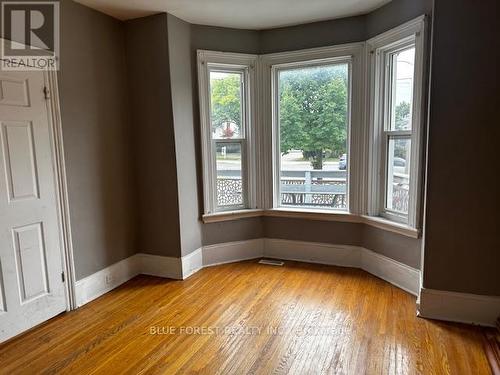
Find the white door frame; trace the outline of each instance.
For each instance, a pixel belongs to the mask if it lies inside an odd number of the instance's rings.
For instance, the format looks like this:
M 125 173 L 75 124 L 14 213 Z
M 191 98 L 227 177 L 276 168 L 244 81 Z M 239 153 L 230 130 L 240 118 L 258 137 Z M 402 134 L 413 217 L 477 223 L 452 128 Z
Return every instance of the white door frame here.
M 64 273 L 66 296 L 66 311 L 75 310 L 77 306 L 75 292 L 75 272 L 71 228 L 67 181 L 63 141 L 63 137 L 61 117 L 57 73 L 56 69 L 44 69 L 44 80 L 47 91 L 46 105 L 48 117 L 50 137 L 52 163 L 54 172 L 58 222 L 62 264 L 62 269 Z M 3 43 L 5 39 L 0 38 L 0 42 Z
M 64 273 L 66 293 L 67 311 L 73 310 L 77 308 L 75 292 L 75 272 L 71 229 L 69 203 L 64 151 L 62 126 L 59 97 L 57 71 L 53 70 L 47 70 L 44 75 L 47 89 L 48 87 L 48 99 L 46 100 L 50 132 L 51 136 L 51 150 L 53 167 L 54 171 L 56 192 L 61 250 L 63 263 L 62 268 Z

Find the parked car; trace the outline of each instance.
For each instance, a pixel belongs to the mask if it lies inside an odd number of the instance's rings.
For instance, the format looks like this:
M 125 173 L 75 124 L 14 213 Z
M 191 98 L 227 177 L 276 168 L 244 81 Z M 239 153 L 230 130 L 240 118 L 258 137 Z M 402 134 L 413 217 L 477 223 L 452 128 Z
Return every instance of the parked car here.
M 393 165 L 396 167 L 405 167 L 406 165 L 406 160 L 402 158 L 398 157 L 394 157 Z
M 339 159 L 339 170 L 346 170 L 347 168 L 347 153 L 346 155 L 345 153 L 341 155 Z
M 406 173 L 406 160 L 402 158 L 398 157 L 394 157 L 393 162 L 393 171 L 396 173 L 402 174 Z
M 395 171 L 400 173 L 404 173 L 406 166 L 406 160 L 402 158 L 398 157 L 394 157 L 393 162 L 393 166 L 395 167 Z M 342 154 L 339 159 L 339 170 L 346 170 L 347 168 L 347 154 Z

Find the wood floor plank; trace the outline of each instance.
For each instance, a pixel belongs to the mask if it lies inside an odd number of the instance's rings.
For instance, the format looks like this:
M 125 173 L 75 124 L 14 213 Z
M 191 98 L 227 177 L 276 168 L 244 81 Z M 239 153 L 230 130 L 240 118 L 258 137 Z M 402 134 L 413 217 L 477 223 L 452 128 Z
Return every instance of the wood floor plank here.
M 145 276 L 139 276 L 76 311 L 63 314 L 13 340 L 0 346 L 0 374 L 267 374 L 491 374 L 482 344 L 482 328 L 421 319 L 415 316 L 415 297 L 363 271 L 357 269 L 289 262 L 282 267 L 260 265 L 254 260 L 203 269 L 184 282 Z

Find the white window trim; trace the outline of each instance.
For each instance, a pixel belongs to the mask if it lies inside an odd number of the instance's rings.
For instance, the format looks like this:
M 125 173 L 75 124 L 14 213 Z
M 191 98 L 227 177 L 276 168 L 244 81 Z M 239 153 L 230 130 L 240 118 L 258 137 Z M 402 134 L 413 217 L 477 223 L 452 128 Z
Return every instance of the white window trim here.
M 369 94 L 367 99 L 365 112 L 369 114 L 366 125 L 369 130 L 368 177 L 368 216 L 381 217 L 405 224 L 411 228 L 417 228 L 420 220 L 420 206 L 422 183 L 421 172 L 423 120 L 423 105 L 425 42 L 425 17 L 424 15 L 371 39 L 366 42 L 366 54 Z M 408 214 L 405 218 L 387 213 L 384 207 L 385 179 L 385 148 L 384 143 L 386 139 L 384 132 L 384 102 L 383 98 L 384 56 L 387 51 L 392 49 L 396 46 L 402 46 L 409 43 L 415 44 L 414 90 L 413 94 L 410 169 L 409 201 Z
M 359 156 L 362 151 L 363 125 L 363 119 L 362 115 L 364 78 L 363 70 L 364 62 L 364 43 L 351 43 L 342 45 L 296 51 L 262 55 L 260 59 L 259 73 L 261 78 L 261 119 L 262 129 L 260 142 L 263 148 L 261 154 L 264 160 L 272 160 L 272 163 L 263 163 L 261 180 L 265 183 L 265 198 L 263 202 L 263 209 L 288 209 L 280 205 L 279 189 L 280 159 L 280 153 L 278 141 L 279 133 L 276 109 L 273 105 L 276 93 L 276 73 L 280 68 L 307 65 L 315 65 L 333 63 L 349 63 L 350 83 L 350 103 L 349 107 L 350 119 L 348 135 L 348 198 L 347 211 L 330 209 L 324 210 L 333 213 L 362 213 L 361 173 L 362 157 Z
M 256 68 L 258 56 L 249 54 L 229 53 L 200 50 L 197 53 L 201 132 L 204 197 L 204 209 L 205 215 L 215 214 L 226 211 L 241 210 L 257 208 L 257 180 L 256 141 L 257 135 L 255 126 L 257 117 L 256 88 Z M 210 85 L 209 72 L 210 68 L 218 68 L 243 72 L 245 79 L 244 92 L 242 98 L 244 104 L 245 130 L 244 128 L 245 139 L 225 140 L 219 142 L 233 142 L 240 143 L 242 148 L 242 172 L 244 196 L 243 206 L 229 206 L 225 208 L 217 208 L 216 198 L 216 179 L 215 142 L 220 140 L 212 140 L 212 135 L 210 109 Z

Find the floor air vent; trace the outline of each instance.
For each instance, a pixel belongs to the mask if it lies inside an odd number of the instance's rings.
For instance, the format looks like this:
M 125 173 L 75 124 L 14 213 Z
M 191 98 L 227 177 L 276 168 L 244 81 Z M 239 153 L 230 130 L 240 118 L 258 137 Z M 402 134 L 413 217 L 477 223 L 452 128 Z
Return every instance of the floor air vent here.
M 279 260 L 269 259 L 261 259 L 258 263 L 267 265 L 278 266 L 283 266 L 284 264 L 284 262 Z

